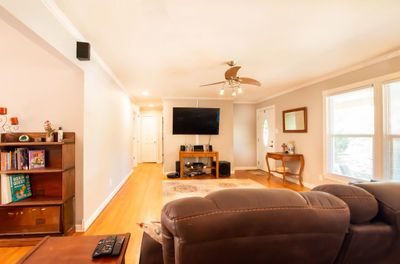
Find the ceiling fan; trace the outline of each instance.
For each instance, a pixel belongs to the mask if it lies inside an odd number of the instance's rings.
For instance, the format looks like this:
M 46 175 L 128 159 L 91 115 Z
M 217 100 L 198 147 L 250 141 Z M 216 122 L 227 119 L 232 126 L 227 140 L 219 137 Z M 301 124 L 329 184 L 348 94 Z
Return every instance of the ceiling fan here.
M 246 77 L 239 77 L 237 74 L 241 66 L 235 66 L 237 62 L 233 61 L 229 61 L 225 63 L 230 67 L 225 73 L 225 81 L 223 81 L 212 83 L 201 85 L 201 87 L 206 86 L 208 86 L 220 84 L 224 84 L 224 85 L 220 90 L 220 95 L 224 95 L 225 89 L 225 88 L 229 88 L 232 89 L 232 96 L 236 96 L 238 93 L 242 93 L 243 91 L 240 85 L 243 84 L 253 85 L 257 86 L 261 86 L 260 82 L 254 79 Z

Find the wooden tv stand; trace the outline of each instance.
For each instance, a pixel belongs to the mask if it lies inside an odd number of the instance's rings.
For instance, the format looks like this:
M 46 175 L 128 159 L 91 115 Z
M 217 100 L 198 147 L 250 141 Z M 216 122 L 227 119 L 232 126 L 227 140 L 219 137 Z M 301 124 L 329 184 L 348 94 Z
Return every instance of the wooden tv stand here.
M 187 158 L 215 158 L 216 165 L 215 166 L 216 174 L 215 172 L 216 178 L 219 178 L 219 153 L 215 151 L 180 151 L 179 155 L 180 165 L 180 175 L 182 178 L 184 171 L 184 159 Z

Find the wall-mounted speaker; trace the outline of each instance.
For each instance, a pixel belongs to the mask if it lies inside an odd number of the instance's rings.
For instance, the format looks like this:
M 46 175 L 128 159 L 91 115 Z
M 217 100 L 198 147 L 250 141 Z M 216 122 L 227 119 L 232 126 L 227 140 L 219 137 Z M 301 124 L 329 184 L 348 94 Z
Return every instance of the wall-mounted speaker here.
M 80 61 L 85 61 L 90 60 L 90 43 L 84 42 L 77 42 L 77 46 L 76 53 L 77 59 L 82 60 Z

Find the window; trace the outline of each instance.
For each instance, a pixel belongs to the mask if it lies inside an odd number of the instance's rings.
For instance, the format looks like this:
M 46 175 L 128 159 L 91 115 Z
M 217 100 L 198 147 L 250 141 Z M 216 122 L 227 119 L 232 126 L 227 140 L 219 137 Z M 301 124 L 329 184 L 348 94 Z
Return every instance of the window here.
M 269 126 L 268 121 L 266 118 L 263 125 L 263 143 L 266 148 L 268 146 L 269 138 Z
M 400 81 L 394 81 L 396 82 L 391 82 L 384 85 L 385 103 L 384 107 L 386 111 L 384 111 L 385 115 L 386 130 L 385 131 L 385 138 L 386 168 L 386 177 L 390 179 L 400 180 L 400 113 Z
M 326 96 L 327 110 L 327 172 L 332 174 L 348 176 L 363 179 L 373 179 L 374 162 L 374 88 L 371 86 L 364 88 Z

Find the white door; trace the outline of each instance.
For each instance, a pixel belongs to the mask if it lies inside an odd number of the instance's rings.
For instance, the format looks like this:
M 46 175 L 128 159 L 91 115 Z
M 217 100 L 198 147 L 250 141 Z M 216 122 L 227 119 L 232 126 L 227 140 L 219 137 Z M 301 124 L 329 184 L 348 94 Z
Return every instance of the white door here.
M 141 162 L 157 162 L 158 152 L 158 137 L 159 133 L 158 120 L 158 116 L 142 116 L 141 121 Z
M 275 152 L 275 109 L 274 105 L 269 107 L 260 109 L 257 109 L 257 168 L 262 170 L 267 171 L 266 159 L 265 158 L 267 152 Z M 274 167 L 274 161 L 270 162 L 271 169 L 275 168 Z

